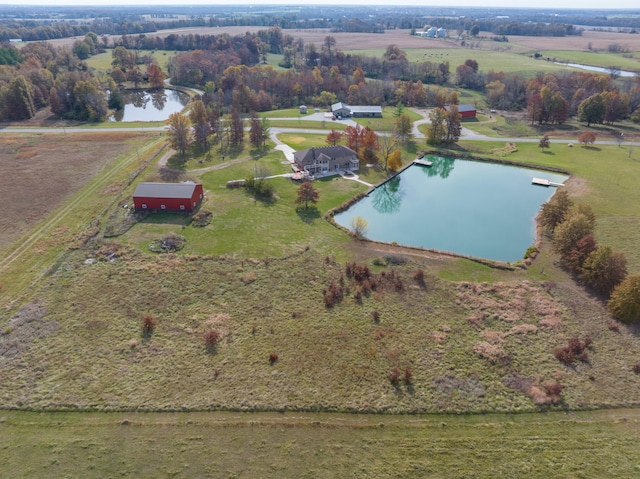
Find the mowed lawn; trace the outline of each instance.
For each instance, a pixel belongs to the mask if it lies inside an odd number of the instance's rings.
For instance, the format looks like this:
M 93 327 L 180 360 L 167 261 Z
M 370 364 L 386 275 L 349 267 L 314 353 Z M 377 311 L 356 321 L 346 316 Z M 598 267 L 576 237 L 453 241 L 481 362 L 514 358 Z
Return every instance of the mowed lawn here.
M 564 479 L 613 477 L 623 479 L 637 477 L 640 464 L 638 414 L 635 410 L 504 416 L 395 416 L 383 415 L 190 413 L 164 414 L 84 414 L 3 412 L 0 427 L 0 461 L 5 476 L 27 478 L 58 477 L 81 478 L 115 477 L 134 478 L 173 477 L 340 478 L 353 477 L 488 478 Z

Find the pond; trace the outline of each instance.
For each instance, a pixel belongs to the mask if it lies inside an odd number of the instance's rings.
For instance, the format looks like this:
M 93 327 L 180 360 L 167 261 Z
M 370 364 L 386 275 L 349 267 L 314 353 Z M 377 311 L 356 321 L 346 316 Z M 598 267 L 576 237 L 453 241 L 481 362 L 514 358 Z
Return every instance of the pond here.
M 350 230 L 351 219 L 360 216 L 368 222 L 367 239 L 451 252 L 466 256 L 509 262 L 521 260 L 528 247 L 535 243 L 536 235 L 535 217 L 541 206 L 554 194 L 555 188 L 533 185 L 531 180 L 535 177 L 562 183 L 569 177 L 538 170 L 498 164 L 431 156 L 432 166 L 427 167 L 414 164 L 374 190 L 368 196 L 333 218 L 338 224 Z
M 125 107 L 109 117 L 109 121 L 127 122 L 144 121 L 164 121 L 172 114 L 180 111 L 189 103 L 189 96 L 185 93 L 174 90 L 162 90 L 149 91 L 141 90 L 127 90 L 122 92 L 125 102 Z
M 613 73 L 611 68 L 604 68 L 600 67 L 581 64 L 573 63 L 569 63 L 555 62 L 556 64 L 569 66 L 570 67 L 579 68 L 585 70 L 603 73 L 609 74 Z M 634 77 L 638 73 L 630 71 L 625 71 L 616 69 L 615 72 L 618 76 L 625 77 Z

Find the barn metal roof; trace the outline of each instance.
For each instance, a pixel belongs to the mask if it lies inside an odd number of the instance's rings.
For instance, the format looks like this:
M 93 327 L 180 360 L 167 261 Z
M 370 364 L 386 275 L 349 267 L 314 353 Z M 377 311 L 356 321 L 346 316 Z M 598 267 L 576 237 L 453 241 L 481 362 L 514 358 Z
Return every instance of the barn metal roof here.
M 195 189 L 196 184 L 192 182 L 177 183 L 143 182 L 138 185 L 133 196 L 135 197 L 158 198 L 174 198 L 178 199 L 185 198 L 191 198 Z

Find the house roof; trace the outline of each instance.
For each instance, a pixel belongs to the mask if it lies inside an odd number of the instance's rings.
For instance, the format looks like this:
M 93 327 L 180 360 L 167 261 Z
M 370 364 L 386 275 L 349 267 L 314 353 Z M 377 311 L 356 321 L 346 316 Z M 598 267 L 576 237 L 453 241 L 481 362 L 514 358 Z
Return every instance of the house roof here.
M 134 193 L 133 197 L 160 198 L 174 198 L 178 199 L 183 198 L 191 198 L 197 185 L 193 182 L 173 183 L 167 183 L 143 182 L 138 185 Z
M 318 162 L 324 160 L 343 158 L 351 158 L 357 155 L 356 153 L 348 147 L 341 145 L 335 145 L 337 146 L 315 147 L 308 149 L 297 151 L 294 154 L 295 161 L 300 164 Z
M 350 106 L 349 109 L 350 109 L 352 114 L 355 113 L 382 113 L 382 107 L 380 106 Z
M 473 105 L 469 104 L 459 104 L 458 106 L 457 104 L 458 110 L 458 112 L 462 113 L 465 112 L 476 111 L 476 109 Z M 449 106 L 444 106 L 447 111 L 449 110 Z
M 331 109 L 334 112 L 338 110 L 345 109 L 349 110 L 352 114 L 354 113 L 382 113 L 382 106 L 351 106 L 341 102 L 337 102 L 339 103 L 332 104 Z

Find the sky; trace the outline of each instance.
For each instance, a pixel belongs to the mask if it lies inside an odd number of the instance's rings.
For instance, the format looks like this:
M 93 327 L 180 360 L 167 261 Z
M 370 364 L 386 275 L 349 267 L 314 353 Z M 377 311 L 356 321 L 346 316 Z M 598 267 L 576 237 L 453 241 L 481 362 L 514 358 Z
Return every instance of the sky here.
M 197 5 L 223 5 L 227 4 L 242 5 L 269 5 L 284 4 L 291 5 L 318 4 L 359 5 L 410 5 L 427 7 L 434 6 L 503 7 L 515 8 L 519 7 L 553 9 L 571 8 L 584 9 L 635 9 L 640 10 L 640 2 L 636 0 L 610 0 L 606 2 L 599 0 L 537 0 L 533 2 L 529 0 L 383 0 L 312 0 L 307 2 L 299 0 L 256 0 L 252 1 L 218 0 L 188 0 L 184 1 L 172 0 L 96 0 L 89 2 L 85 0 L 0 0 L 0 4 L 39 5 L 68 5 L 72 6 L 103 5 Z

